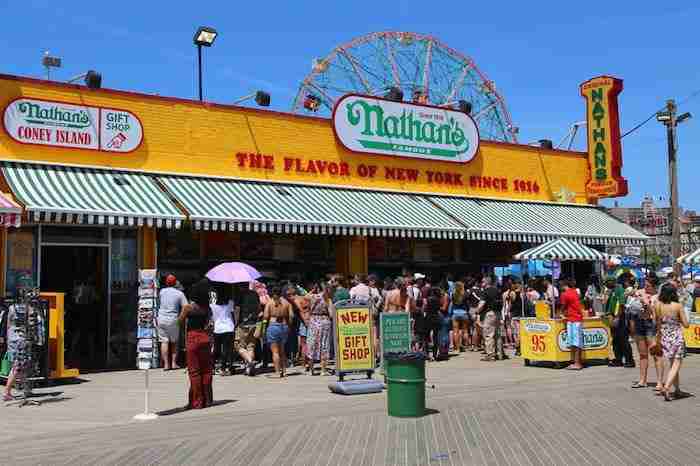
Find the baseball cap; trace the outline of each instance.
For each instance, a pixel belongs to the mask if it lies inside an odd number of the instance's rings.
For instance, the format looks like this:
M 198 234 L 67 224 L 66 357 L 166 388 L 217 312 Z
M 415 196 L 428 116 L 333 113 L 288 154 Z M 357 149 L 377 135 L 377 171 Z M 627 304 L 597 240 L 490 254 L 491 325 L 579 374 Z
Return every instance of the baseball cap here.
M 418 280 L 419 279 L 424 279 L 426 276 L 423 274 L 419 273 L 415 273 L 414 275 L 414 279 Z

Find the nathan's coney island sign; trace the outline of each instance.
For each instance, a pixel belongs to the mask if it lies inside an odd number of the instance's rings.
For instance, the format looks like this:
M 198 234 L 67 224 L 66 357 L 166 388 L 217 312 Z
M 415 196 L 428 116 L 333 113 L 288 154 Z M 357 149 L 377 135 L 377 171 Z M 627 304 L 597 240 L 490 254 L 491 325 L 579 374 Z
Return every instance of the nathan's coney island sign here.
M 627 181 L 621 176 L 622 161 L 618 106 L 617 97 L 623 88 L 622 80 L 608 76 L 601 76 L 585 82 L 580 86 L 581 94 L 587 101 L 588 154 L 590 170 L 590 179 L 586 186 L 586 191 L 590 199 L 624 196 L 628 193 Z
M 337 102 L 333 114 L 333 124 L 336 135 L 341 144 L 351 151 L 454 162 L 468 162 L 476 156 L 479 145 L 479 136 L 477 126 L 472 118 L 465 113 L 446 108 L 398 102 L 372 97 L 357 95 L 346 95 Z
M 67 103 L 35 99 L 20 98 L 10 102 L 4 110 L 3 121 L 4 129 L 11 138 L 20 143 L 69 148 L 87 149 L 111 152 L 130 152 L 139 147 L 143 138 L 143 128 L 138 118 L 133 113 L 118 109 L 79 105 Z

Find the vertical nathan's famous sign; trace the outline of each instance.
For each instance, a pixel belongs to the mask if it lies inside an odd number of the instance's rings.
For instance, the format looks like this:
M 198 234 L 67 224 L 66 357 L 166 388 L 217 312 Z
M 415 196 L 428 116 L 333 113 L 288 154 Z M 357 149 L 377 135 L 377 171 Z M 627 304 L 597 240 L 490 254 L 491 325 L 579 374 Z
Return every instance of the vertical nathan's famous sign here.
M 590 171 L 590 179 L 586 186 L 588 198 L 599 198 L 623 196 L 628 193 L 627 181 L 621 175 L 622 161 L 618 106 L 617 96 L 623 90 L 623 82 L 619 79 L 607 76 L 601 76 L 590 80 L 581 84 L 581 94 L 587 101 L 588 152 Z

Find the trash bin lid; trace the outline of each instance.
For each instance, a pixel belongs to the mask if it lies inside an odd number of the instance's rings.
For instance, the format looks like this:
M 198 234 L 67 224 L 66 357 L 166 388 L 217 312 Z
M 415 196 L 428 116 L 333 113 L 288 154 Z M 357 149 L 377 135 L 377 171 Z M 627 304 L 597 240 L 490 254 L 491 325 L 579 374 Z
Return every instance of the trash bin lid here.
M 389 352 L 384 354 L 384 359 L 392 361 L 424 361 L 427 359 L 425 353 L 421 352 Z

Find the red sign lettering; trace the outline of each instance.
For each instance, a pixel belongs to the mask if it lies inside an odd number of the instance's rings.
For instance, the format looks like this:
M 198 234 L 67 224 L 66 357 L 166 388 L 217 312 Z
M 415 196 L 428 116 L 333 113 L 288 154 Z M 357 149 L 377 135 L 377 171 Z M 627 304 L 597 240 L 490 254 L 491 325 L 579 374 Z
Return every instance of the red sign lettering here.
M 421 170 L 387 165 L 382 166 L 359 164 L 354 175 L 364 178 L 375 178 L 381 169 L 385 179 L 411 183 L 424 182 L 458 187 L 467 186 L 472 190 L 507 192 L 511 189 L 515 192 L 520 193 L 536 194 L 540 193 L 540 187 L 536 181 L 532 180 L 500 178 L 484 175 L 471 175 L 468 180 L 463 178 L 463 174 L 446 171 Z M 314 176 L 331 176 L 350 177 L 350 165 L 345 162 L 331 162 L 324 160 L 308 160 L 295 157 L 282 157 L 282 167 L 285 172 L 292 172 L 306 174 Z M 256 153 L 239 152 L 235 155 L 236 165 L 242 169 L 275 170 L 275 156 Z M 38 132 L 28 132 L 25 138 L 42 138 L 51 136 Z
M 532 353 L 545 353 L 546 349 L 545 335 L 532 335 L 531 339 L 532 347 Z

